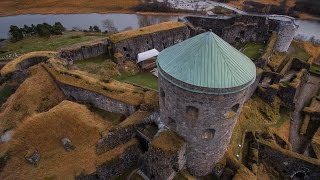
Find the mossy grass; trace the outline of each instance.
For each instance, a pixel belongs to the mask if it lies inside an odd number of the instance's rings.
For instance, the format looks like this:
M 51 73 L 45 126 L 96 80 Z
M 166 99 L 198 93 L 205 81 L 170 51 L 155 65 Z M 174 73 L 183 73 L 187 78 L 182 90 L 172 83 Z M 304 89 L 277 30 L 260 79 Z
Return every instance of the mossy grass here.
M 251 43 L 247 43 L 243 48 L 243 53 L 247 56 L 254 61 L 260 58 L 264 50 L 266 45 L 263 43 L 253 42 L 249 42 Z
M 159 85 L 158 84 L 158 80 L 152 73 L 148 72 L 141 72 L 135 75 L 131 75 L 127 73 L 123 73 L 119 76 L 113 78 L 119 81 L 124 82 L 131 84 L 137 85 L 143 87 L 149 88 L 154 90 L 158 90 Z

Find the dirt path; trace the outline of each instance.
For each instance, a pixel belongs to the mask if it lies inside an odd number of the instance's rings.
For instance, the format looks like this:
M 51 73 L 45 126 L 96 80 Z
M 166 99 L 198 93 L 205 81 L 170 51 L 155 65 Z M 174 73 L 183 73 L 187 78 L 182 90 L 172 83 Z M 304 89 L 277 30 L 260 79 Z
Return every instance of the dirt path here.
M 290 135 L 289 140 L 292 145 L 293 151 L 300 152 L 298 153 L 303 153 L 303 152 L 305 148 L 305 142 L 308 141 L 305 137 L 301 136 L 300 135 L 299 131 L 300 131 L 301 124 L 302 126 L 304 116 L 301 111 L 302 111 L 304 107 L 308 105 L 308 104 L 312 98 L 312 97 L 316 95 L 319 89 L 318 85 L 320 81 L 320 78 L 316 76 L 310 75 L 310 76 L 306 85 L 302 88 L 298 97 L 296 100 L 296 108 L 294 112 L 292 114 L 291 118 Z

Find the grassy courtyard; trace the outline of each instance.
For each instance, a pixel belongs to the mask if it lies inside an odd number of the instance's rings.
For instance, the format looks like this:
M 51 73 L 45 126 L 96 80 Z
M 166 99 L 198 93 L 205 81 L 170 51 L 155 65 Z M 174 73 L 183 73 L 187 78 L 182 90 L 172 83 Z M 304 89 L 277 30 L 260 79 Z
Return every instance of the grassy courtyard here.
M 120 81 L 136 85 L 143 87 L 149 88 L 154 90 L 158 90 L 158 81 L 157 77 L 155 77 L 152 73 L 148 72 L 139 72 L 138 74 L 134 75 L 128 75 L 124 73 L 122 75 L 115 77 L 115 79 Z
M 265 49 L 265 44 L 263 43 L 249 42 L 251 43 L 247 43 L 242 49 L 244 50 L 242 50 L 244 54 L 254 61 L 255 60 L 259 59 L 262 54 L 264 49 Z

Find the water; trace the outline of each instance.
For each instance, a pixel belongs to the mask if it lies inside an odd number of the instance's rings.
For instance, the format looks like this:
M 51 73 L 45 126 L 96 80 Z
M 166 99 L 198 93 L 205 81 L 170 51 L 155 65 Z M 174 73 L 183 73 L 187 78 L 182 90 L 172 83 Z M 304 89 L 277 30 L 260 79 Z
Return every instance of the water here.
M 88 29 L 90 25 L 95 25 L 99 26 L 102 30 L 106 29 L 105 23 L 107 19 L 107 21 L 113 23 L 115 28 L 119 31 L 126 29 L 133 28 L 137 28 L 161 22 L 170 20 L 177 21 L 178 16 L 162 16 L 148 15 L 126 14 L 118 14 L 114 13 L 110 14 L 101 14 L 92 13 L 88 14 L 66 14 L 44 15 L 37 14 L 33 15 L 20 15 L 14 16 L 0 17 L 0 38 L 7 38 L 10 25 L 15 25 L 21 27 L 25 24 L 27 25 L 43 23 L 44 22 L 51 24 L 56 22 L 60 22 L 69 30 L 75 27 L 82 29 Z
M 16 25 L 21 27 L 25 24 L 29 25 L 33 24 L 37 24 L 45 22 L 51 24 L 55 22 L 61 22 L 66 28 L 70 30 L 75 27 L 82 29 L 88 29 L 90 25 L 95 25 L 99 26 L 102 30 L 106 29 L 105 23 L 106 21 L 113 23 L 115 28 L 119 31 L 126 29 L 133 28 L 137 28 L 153 24 L 156 24 L 160 22 L 172 20 L 175 21 L 178 19 L 178 16 L 164 16 L 148 15 L 126 14 L 119 14 L 115 13 L 109 14 L 101 14 L 92 13 L 88 14 L 67 14 L 45 15 L 41 15 L 37 14 L 33 15 L 20 15 L 14 16 L 0 17 L 0 38 L 7 38 L 10 25 Z M 320 40 L 320 22 L 316 21 L 302 20 L 297 20 L 297 24 L 300 26 L 296 35 L 296 38 L 306 40 L 310 40 L 313 36 L 315 40 L 316 39 Z
M 320 23 L 319 21 L 301 20 L 296 20 L 296 21 L 299 26 L 299 28 L 296 34 L 296 37 L 299 39 L 306 40 L 310 40 L 313 36 L 314 38 L 314 40 L 320 40 Z

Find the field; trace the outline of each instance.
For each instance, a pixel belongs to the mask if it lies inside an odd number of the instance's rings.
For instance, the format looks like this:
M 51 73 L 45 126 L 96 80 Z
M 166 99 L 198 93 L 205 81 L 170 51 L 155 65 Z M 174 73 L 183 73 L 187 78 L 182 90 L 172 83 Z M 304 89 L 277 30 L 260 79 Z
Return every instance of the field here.
M 0 0 L 0 16 L 5 16 L 21 14 L 58 14 L 64 13 L 62 14 L 79 13 L 90 13 L 97 12 L 101 13 L 116 12 L 133 12 L 133 7 L 141 3 L 141 0 L 93 0 L 95 1 L 89 0 L 44 0 L 40 1 L 24 0 L 14 0 L 16 1 L 8 0 Z
M 34 37 L 29 37 L 25 38 L 22 40 L 14 43 L 10 42 L 9 42 L 1 48 L 0 55 L 0 57 L 3 57 L 9 54 L 18 53 L 16 54 L 21 54 L 34 51 L 54 51 L 59 49 L 60 48 L 74 44 L 76 44 L 82 42 L 93 40 L 105 37 L 105 35 L 100 33 L 93 33 L 71 32 L 65 32 L 64 35 L 51 36 L 50 38 Z

